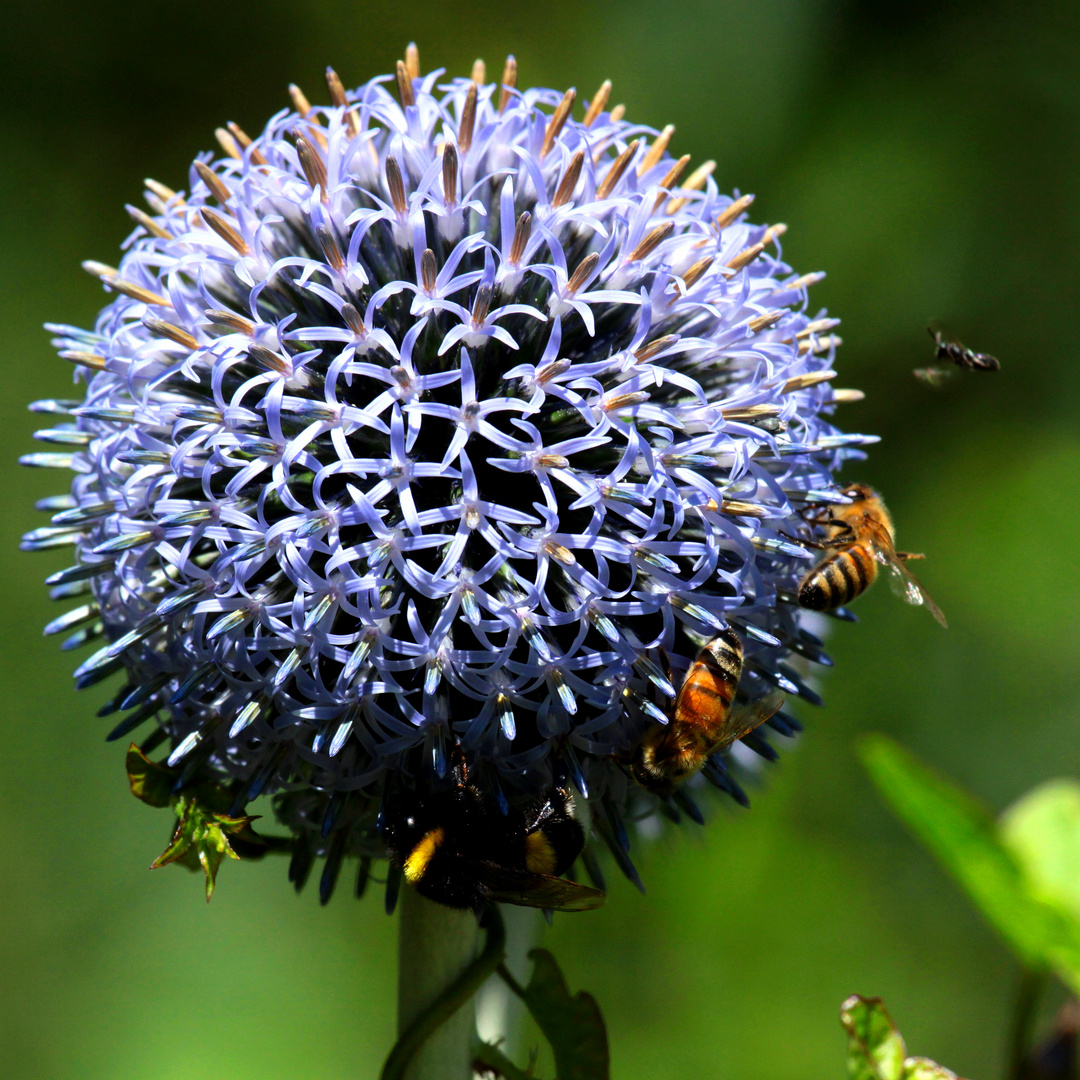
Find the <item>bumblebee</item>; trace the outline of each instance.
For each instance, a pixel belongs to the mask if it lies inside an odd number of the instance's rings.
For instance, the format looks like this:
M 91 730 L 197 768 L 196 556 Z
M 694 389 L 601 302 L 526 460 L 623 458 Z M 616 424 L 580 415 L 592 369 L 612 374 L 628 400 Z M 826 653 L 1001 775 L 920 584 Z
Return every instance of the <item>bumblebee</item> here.
M 712 754 L 748 734 L 774 714 L 783 704 L 783 695 L 774 694 L 747 705 L 735 705 L 735 696 L 743 665 L 743 644 L 738 634 L 729 627 L 707 643 L 688 670 L 671 708 L 668 725 L 651 727 L 637 747 L 631 762 L 631 773 L 641 786 L 662 797 L 700 770 Z
M 429 899 L 452 908 L 475 910 L 478 915 L 493 901 L 553 910 L 576 911 L 599 907 L 605 900 L 604 892 L 562 878 L 583 850 L 586 834 L 574 814 L 574 802 L 568 788 L 556 785 L 521 808 L 508 807 L 505 813 L 489 793 L 470 780 L 465 760 L 458 758 L 446 787 L 422 793 L 401 787 L 383 803 L 381 833 L 391 860 L 399 867 L 406 882 Z
M 943 627 L 947 625 L 943 614 L 905 565 L 907 561 L 924 556 L 896 551 L 894 545 L 895 529 L 890 515 L 879 495 L 866 484 L 853 484 L 842 491 L 851 503 L 830 505 L 824 509 L 824 517 L 812 518 L 813 524 L 826 528 L 828 535 L 824 541 L 800 541 L 810 546 L 832 550 L 803 578 L 798 591 L 798 605 L 810 610 L 831 611 L 852 601 L 864 592 L 876 580 L 879 564 L 892 570 L 904 598 L 909 603 L 926 606 Z

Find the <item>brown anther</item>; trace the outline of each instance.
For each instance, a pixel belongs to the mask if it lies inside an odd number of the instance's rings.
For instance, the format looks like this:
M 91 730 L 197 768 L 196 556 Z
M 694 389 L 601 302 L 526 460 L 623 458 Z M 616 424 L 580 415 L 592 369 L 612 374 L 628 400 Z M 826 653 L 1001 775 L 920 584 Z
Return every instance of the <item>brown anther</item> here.
M 739 271 L 757 258 L 762 252 L 766 245 L 760 242 L 745 249 L 732 258 L 729 262 L 725 264 L 727 268 L 733 271 Z
M 584 160 L 584 151 L 579 150 L 571 160 L 557 188 L 552 201 L 552 208 L 559 208 L 571 200 L 575 188 L 579 180 Z
M 681 294 L 687 293 L 706 273 L 710 268 L 715 260 L 713 256 L 708 256 L 697 261 L 682 275 L 683 283 L 679 290 Z
M 447 207 L 456 206 L 457 198 L 458 174 L 458 156 L 456 148 L 450 143 L 443 143 L 442 173 L 444 197 L 444 202 Z
M 111 266 L 94 260 L 84 260 L 81 264 L 82 268 L 94 276 L 101 278 L 118 276 L 120 272 L 117 268 Z
M 223 309 L 209 309 L 204 312 L 207 320 L 215 326 L 234 332 L 243 334 L 250 337 L 254 335 L 256 327 L 253 322 L 231 311 Z
M 391 375 L 402 389 L 408 389 L 412 384 L 412 377 L 407 369 L 402 365 L 393 365 L 390 370 Z
M 467 154 L 471 146 L 474 132 L 477 100 L 477 85 L 475 80 L 468 90 L 458 130 L 458 144 L 462 152 Z
M 346 108 L 348 104 L 347 96 L 342 81 L 334 69 L 328 66 L 326 70 L 326 78 L 332 102 L 335 107 Z M 347 109 L 344 117 L 350 138 L 355 138 L 359 133 L 359 123 L 354 110 Z
M 197 160 L 193 164 L 198 175 L 209 189 L 217 201 L 223 205 L 227 203 L 231 195 L 230 191 L 218 175 L 213 172 L 204 162 Z
M 773 295 L 790 292 L 797 292 L 810 287 L 824 279 L 826 275 L 825 272 L 812 272 L 801 276 L 788 283 L 779 285 L 773 292 Z
M 543 384 L 564 373 L 572 366 L 572 362 L 568 359 L 560 359 L 544 365 L 535 372 L 535 382 L 539 384 Z
M 856 389 L 834 389 L 832 401 L 835 403 L 856 403 L 864 400 L 866 395 L 863 391 Z
M 509 55 L 506 60 L 502 76 L 498 111 L 500 115 L 504 112 L 512 96 L 512 90 L 516 87 L 517 77 L 517 67 L 516 60 L 513 55 Z
M 762 242 L 767 245 L 773 242 L 787 231 L 788 227 L 785 223 L 777 223 L 768 228 L 762 238 Z
M 675 125 L 667 125 L 647 151 L 638 166 L 637 173 L 639 177 L 646 173 L 660 162 L 675 132 Z
M 434 253 L 429 247 L 422 252 L 420 263 L 421 285 L 424 291 L 429 294 L 433 293 L 436 287 L 438 269 Z
M 360 337 L 366 336 L 366 327 L 358 310 L 353 304 L 346 302 L 341 309 L 341 314 L 348 328 L 356 335 Z
M 824 370 L 796 376 L 787 380 L 780 389 L 781 395 L 805 389 L 828 381 L 836 377 L 837 372 L 830 370 Z
M 264 346 L 257 344 L 250 344 L 247 349 L 247 353 L 250 359 L 263 368 L 274 371 L 280 374 L 288 374 L 292 368 L 287 361 L 275 352 Z
M 631 407 L 641 404 L 649 399 L 649 393 L 644 391 L 626 393 L 604 398 L 600 404 L 604 411 L 609 412 Z
M 143 182 L 146 189 L 164 203 L 168 203 L 171 200 L 176 199 L 176 205 L 184 205 L 184 200 L 177 197 L 177 193 L 172 189 L 161 183 L 153 179 L 147 178 Z
M 337 239 L 332 230 L 326 224 L 319 224 L 316 229 L 316 233 L 323 254 L 330 266 L 339 273 L 344 273 L 346 269 L 345 259 Z
M 639 347 L 633 354 L 636 361 L 640 363 L 646 362 L 679 340 L 679 335 L 670 334 L 657 338 Z
M 420 65 L 418 48 L 415 42 L 410 42 L 406 47 L 404 63 L 410 79 L 418 79 L 420 76 Z
M 716 163 L 713 159 L 705 162 L 692 172 L 685 182 L 679 186 L 682 191 L 693 191 L 698 190 L 704 186 L 707 179 L 715 169 Z M 670 216 L 677 212 L 690 201 L 686 196 L 680 196 L 670 200 L 665 210 L 666 214 Z
M 692 157 L 688 154 L 678 159 L 672 166 L 660 182 L 659 186 L 662 190 L 657 196 L 653 208 L 653 214 L 657 211 L 679 179 Z
M 825 335 L 820 337 L 812 338 L 800 343 L 799 348 L 799 354 L 802 355 L 811 350 L 811 342 L 812 344 L 812 351 L 816 354 L 826 353 L 831 349 L 839 347 L 842 343 L 842 339 L 836 335 Z
M 562 129 L 570 115 L 576 96 L 576 88 L 570 88 L 566 92 L 549 120 L 539 154 L 541 161 L 549 153 Z
M 223 128 L 215 128 L 215 137 L 226 155 L 237 160 L 242 160 L 242 157 L 239 146 L 233 136 Z
M 79 366 L 96 371 L 104 370 L 106 363 L 106 358 L 97 354 L 76 350 L 64 350 L 59 353 L 60 357 Z
M 614 160 L 604 178 L 597 189 L 596 198 L 602 200 L 608 198 L 626 171 L 640 146 L 640 140 L 636 140 L 625 148 L 623 152 Z
M 246 150 L 252 146 L 253 141 L 239 125 L 230 121 L 227 125 L 228 130 L 234 137 L 237 143 L 242 150 Z M 258 148 L 251 148 L 249 157 L 252 163 L 258 165 L 266 165 L 267 161 L 265 157 Z
M 134 283 L 113 275 L 102 276 L 103 283 L 114 290 L 135 300 L 149 305 L 171 307 L 171 302 L 165 297 L 161 295 Z
M 592 274 L 599 262 L 600 256 L 598 252 L 592 252 L 579 263 L 570 277 L 567 284 L 566 297 L 573 297 L 581 289 Z
M 297 133 L 295 137 L 295 144 L 300 164 L 309 186 L 313 191 L 318 188 L 321 194 L 321 202 L 329 203 L 329 195 L 327 189 L 327 174 L 325 165 L 322 158 L 310 142 L 304 136 Z
M 612 85 L 610 80 L 605 80 L 596 93 L 590 103 L 583 120 L 584 127 L 589 128 L 600 115 L 606 106 L 610 96 Z
M 396 74 L 400 100 L 402 107 L 406 109 L 415 105 L 415 98 L 411 80 L 407 69 L 403 61 L 398 60 L 396 67 Z
M 612 109 L 610 115 L 610 119 L 613 123 L 622 120 L 625 115 L 626 111 L 625 105 L 619 104 Z
M 813 321 L 795 335 L 797 340 L 802 340 L 811 336 L 833 328 L 840 324 L 841 320 L 836 318 L 825 318 Z
M 471 80 L 475 86 L 483 85 L 486 81 L 486 65 L 482 59 L 476 59 L 473 64 L 470 76 Z
M 573 552 L 565 546 L 554 541 L 549 540 L 544 543 L 545 552 L 551 557 L 563 564 L 569 566 L 576 564 L 577 560 Z
M 320 124 L 320 119 L 316 116 L 312 115 L 312 106 L 303 91 L 295 84 L 289 84 L 288 90 L 293 107 L 300 117 L 316 125 Z
M 733 516 L 763 518 L 767 516 L 768 512 L 765 508 L 755 504 L 737 500 L 725 500 L 721 501 L 719 508 L 720 512 Z M 715 509 L 715 501 L 709 500 L 713 504 L 709 509 Z
M 786 309 L 780 309 L 756 317 L 748 322 L 748 328 L 752 334 L 756 334 L 776 324 L 786 313 Z
M 172 239 L 173 235 L 153 218 L 137 207 L 126 204 L 125 208 L 133 220 L 153 235 L 163 239 Z
M 779 407 L 773 404 L 763 404 L 750 406 L 734 407 L 721 410 L 724 420 L 739 421 L 753 421 L 778 416 L 780 412 Z
M 557 454 L 540 454 L 536 459 L 536 466 L 542 468 L 560 469 L 569 467 L 569 460 L 565 456 Z
M 408 207 L 402 175 L 399 165 L 393 156 L 388 156 L 386 160 L 386 180 L 391 202 L 396 212 L 401 216 L 407 212 Z
M 250 248 L 242 236 L 227 222 L 218 214 L 208 208 L 202 208 L 199 213 L 205 225 L 213 231 L 239 254 L 243 256 L 250 254 Z
M 722 230 L 734 222 L 753 202 L 756 197 L 752 194 L 746 194 L 732 201 L 716 218 L 715 225 L 718 230 Z
M 531 234 L 532 224 L 531 214 L 525 210 L 516 221 L 508 262 L 512 265 L 519 265 L 525 254 L 527 243 Z
M 149 315 L 145 315 L 142 320 L 144 326 L 154 335 L 166 338 L 182 346 L 192 350 L 198 348 L 198 343 L 194 336 L 182 328 L 159 318 Z
M 629 262 L 643 260 L 657 248 L 674 230 L 674 222 L 668 221 L 650 230 L 641 240 L 625 259 Z
M 482 324 L 485 320 L 489 311 L 493 291 L 491 285 L 484 283 L 479 286 L 475 297 L 472 309 L 472 320 L 478 325 Z

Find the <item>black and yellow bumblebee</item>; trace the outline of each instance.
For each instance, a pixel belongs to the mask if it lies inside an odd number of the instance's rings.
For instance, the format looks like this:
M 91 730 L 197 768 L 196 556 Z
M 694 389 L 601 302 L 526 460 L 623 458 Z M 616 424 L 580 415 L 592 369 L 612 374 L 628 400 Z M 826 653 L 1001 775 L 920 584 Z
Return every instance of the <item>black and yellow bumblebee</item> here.
M 602 905 L 605 893 L 563 878 L 584 848 L 585 832 L 575 816 L 573 798 L 568 788 L 557 784 L 520 807 L 502 807 L 489 792 L 470 780 L 467 764 L 459 756 L 444 786 L 422 791 L 404 786 L 387 795 L 381 815 L 381 834 L 392 862 L 400 869 L 406 882 L 427 898 L 450 907 L 481 912 L 493 901 L 560 911 L 588 910 Z

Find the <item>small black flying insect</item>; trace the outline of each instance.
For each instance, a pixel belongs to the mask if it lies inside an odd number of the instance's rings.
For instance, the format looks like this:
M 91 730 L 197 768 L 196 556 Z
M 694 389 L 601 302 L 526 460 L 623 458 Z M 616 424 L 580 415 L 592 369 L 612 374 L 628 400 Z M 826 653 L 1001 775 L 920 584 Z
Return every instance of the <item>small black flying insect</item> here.
M 936 359 L 950 361 L 959 368 L 970 371 L 1000 371 L 1000 364 L 996 357 L 989 354 L 979 353 L 965 347 L 958 342 L 945 339 L 940 331 L 932 326 L 927 328 L 936 345 Z M 930 367 L 915 370 L 914 375 L 933 386 L 938 386 L 952 373 L 951 369 L 940 367 Z

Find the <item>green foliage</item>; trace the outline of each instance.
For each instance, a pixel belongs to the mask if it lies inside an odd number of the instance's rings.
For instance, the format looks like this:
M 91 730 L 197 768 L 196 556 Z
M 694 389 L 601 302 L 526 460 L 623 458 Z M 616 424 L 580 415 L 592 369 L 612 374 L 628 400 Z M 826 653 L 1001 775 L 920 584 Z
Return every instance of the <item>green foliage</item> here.
M 159 808 L 173 804 L 178 821 L 168 846 L 151 865 L 152 870 L 175 862 L 193 871 L 204 870 L 207 902 L 214 891 L 218 869 L 224 858 L 241 859 L 231 842 L 238 840 L 250 845 L 261 846 L 264 841 L 251 829 L 252 816 L 230 816 L 224 809 L 229 795 L 224 790 L 210 785 L 201 785 L 188 795 L 173 796 L 172 789 L 175 773 L 165 766 L 148 758 L 136 744 L 131 743 L 126 760 L 130 788 L 133 794 L 148 805 Z
M 865 739 L 860 753 L 869 773 L 890 806 L 954 876 L 984 915 L 1027 967 L 1035 971 L 1052 970 L 1076 992 L 1080 991 L 1080 786 L 1071 781 L 1055 781 L 1036 789 L 1009 809 L 998 822 L 963 790 L 927 768 L 895 743 L 880 735 Z
M 535 965 L 528 986 L 522 987 L 503 966 L 498 970 L 510 987 L 521 998 L 552 1049 L 558 1080 L 610 1080 L 610 1058 L 606 1027 L 598 1004 L 592 995 L 584 991 L 571 994 L 554 956 L 545 949 L 532 949 L 529 954 Z M 519 1069 L 495 1046 L 482 1044 L 475 1057 L 476 1069 L 480 1074 L 512 1080 L 535 1080 L 532 1072 Z
M 553 1050 L 559 1080 L 607 1080 L 609 1073 L 609 1054 L 606 1030 L 599 1006 L 591 994 L 584 991 L 571 995 L 553 955 L 545 949 L 534 949 L 528 954 L 535 964 L 532 977 L 524 992 L 525 1003 Z
M 848 1035 L 848 1080 L 956 1080 L 956 1074 L 928 1059 L 919 1057 L 908 1057 L 904 1041 L 880 999 L 853 995 L 841 1006 L 841 1022 Z

